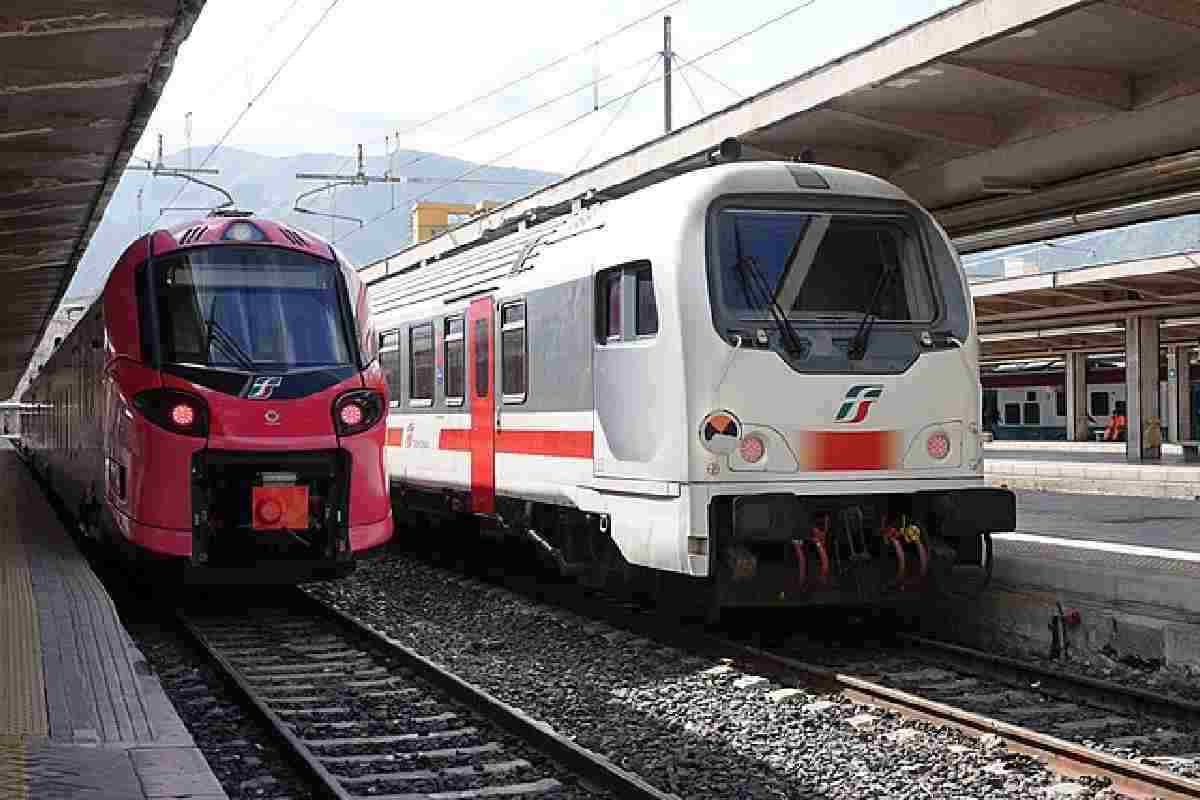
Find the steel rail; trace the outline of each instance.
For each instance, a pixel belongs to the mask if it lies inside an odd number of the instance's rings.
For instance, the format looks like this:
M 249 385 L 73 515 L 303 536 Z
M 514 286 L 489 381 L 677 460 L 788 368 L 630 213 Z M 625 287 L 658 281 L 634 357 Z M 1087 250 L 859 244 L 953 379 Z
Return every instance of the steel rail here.
M 323 603 L 315 597 L 302 592 L 306 602 L 319 611 L 400 660 L 416 674 L 438 687 L 457 700 L 536 748 L 551 759 L 593 785 L 607 790 L 619 797 L 634 800 L 681 800 L 677 795 L 659 790 L 637 775 L 618 766 L 603 756 L 577 744 L 545 722 L 534 719 L 524 712 L 461 678 L 402 643 L 370 627 L 353 616 Z
M 294 761 L 306 771 L 311 780 L 320 785 L 328 796 L 341 800 L 355 800 L 355 796 L 349 793 L 303 742 L 262 699 L 241 673 L 191 621 L 183 611 L 179 610 L 175 613 L 180 623 L 192 639 L 210 659 L 218 665 L 224 676 L 244 702 L 254 710 L 259 719 L 269 726 L 274 734 L 287 743 Z
M 1081 690 L 1087 693 L 1088 704 L 1117 711 L 1149 711 L 1157 715 L 1200 725 L 1200 703 L 1085 675 L 1057 672 L 1040 665 L 959 645 L 910 634 L 901 634 L 896 637 L 919 651 L 923 657 L 932 657 L 962 671 L 1000 680 L 1019 681 L 1037 680 L 1037 691 L 1049 695 L 1063 695 L 1065 699 L 1072 699 L 1068 693 L 1078 696 Z
M 1007 740 L 1018 750 L 1045 762 L 1049 768 L 1066 775 L 1108 777 L 1119 791 L 1135 796 L 1180 800 L 1200 798 L 1200 782 L 1023 727 L 981 715 L 855 676 L 710 634 L 704 634 L 713 644 L 744 653 L 749 661 L 770 664 L 775 670 L 801 674 L 807 681 L 838 687 L 854 700 L 887 707 L 940 724 L 949 723 L 972 735 L 995 734 Z

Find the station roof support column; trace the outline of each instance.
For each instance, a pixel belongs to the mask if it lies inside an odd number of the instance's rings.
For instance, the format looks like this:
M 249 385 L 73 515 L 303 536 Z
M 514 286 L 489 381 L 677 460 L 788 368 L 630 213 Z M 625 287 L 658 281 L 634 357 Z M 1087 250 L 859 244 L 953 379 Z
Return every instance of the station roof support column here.
M 1176 442 L 1193 440 L 1194 435 L 1192 423 L 1191 370 L 1190 358 L 1192 347 L 1188 345 L 1169 345 L 1167 349 L 1167 400 L 1168 406 L 1166 416 L 1170 440 Z
M 1087 410 L 1088 395 L 1086 378 L 1087 362 L 1087 352 L 1069 352 L 1064 357 L 1064 387 L 1066 398 L 1067 441 L 1087 441 L 1089 437 Z
M 1127 460 L 1132 463 L 1161 460 L 1161 438 L 1159 396 L 1159 319 L 1147 316 L 1129 316 L 1126 321 L 1127 444 Z

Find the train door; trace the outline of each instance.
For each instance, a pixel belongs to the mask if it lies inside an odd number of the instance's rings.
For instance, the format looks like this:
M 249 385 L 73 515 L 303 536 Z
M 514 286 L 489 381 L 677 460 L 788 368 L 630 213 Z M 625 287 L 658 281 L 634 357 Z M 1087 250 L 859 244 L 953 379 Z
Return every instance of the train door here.
M 476 298 L 470 305 L 467 314 L 469 357 L 473 375 L 470 403 L 471 422 L 470 435 L 471 471 L 471 497 L 472 511 L 476 513 L 495 513 L 495 454 L 496 416 L 494 354 L 494 302 L 491 296 Z

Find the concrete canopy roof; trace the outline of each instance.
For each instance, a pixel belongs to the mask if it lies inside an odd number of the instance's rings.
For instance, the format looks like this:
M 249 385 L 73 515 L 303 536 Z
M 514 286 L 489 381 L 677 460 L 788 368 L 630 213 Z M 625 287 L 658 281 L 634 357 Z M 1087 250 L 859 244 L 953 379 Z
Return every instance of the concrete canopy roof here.
M 0 398 L 7 398 L 16 386 L 99 221 L 170 74 L 175 54 L 202 9 L 205 0 L 7 0 L 0 12 L 0 287 L 5 301 L 0 321 Z
M 980 333 L 993 333 L 1028 329 L 1049 325 L 1058 327 L 1124 319 L 1131 314 L 1165 317 L 1195 314 L 1200 307 L 1200 253 L 1182 253 L 1174 255 L 979 282 L 970 284 Z
M 700 163 L 727 136 L 776 154 L 872 172 L 898 184 L 935 213 L 965 252 L 1200 209 L 1200 3 L 1191 0 L 969 0 L 958 6 L 617 157 L 508 204 L 447 233 L 364 268 L 368 281 L 464 246 L 535 213 L 540 217 L 569 210 L 571 202 L 591 192 L 616 197 Z M 1122 215 L 1083 213 L 1132 201 L 1147 201 Z

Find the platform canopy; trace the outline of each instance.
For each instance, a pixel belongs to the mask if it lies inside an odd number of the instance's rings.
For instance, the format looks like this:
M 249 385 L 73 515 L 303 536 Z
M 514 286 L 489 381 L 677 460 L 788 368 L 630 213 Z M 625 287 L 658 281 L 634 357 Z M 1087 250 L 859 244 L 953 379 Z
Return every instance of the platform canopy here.
M 971 288 L 985 359 L 1024 358 L 1072 351 L 1115 352 L 1124 348 L 1125 319 L 1128 314 L 1160 318 L 1161 345 L 1200 343 L 1200 252 L 1186 252 L 1171 255 L 1037 274 L 1017 276 L 972 283 Z
M 737 137 L 747 148 L 867 171 L 894 181 L 935 212 L 964 253 L 1200 209 L 1200 21 L 1200 3 L 1190 0 L 967 0 L 963 4 L 612 159 L 510 203 L 485 216 L 364 268 L 370 280 L 462 247 L 536 214 L 537 219 L 569 210 L 571 202 L 593 191 L 600 197 L 621 195 L 698 164 L 727 137 Z
M 202 9 L 205 0 L 6 0 L 0 7 L 0 298 L 0 398 L 7 398 L 15 388 L 99 221 L 164 87 L 178 49 Z

